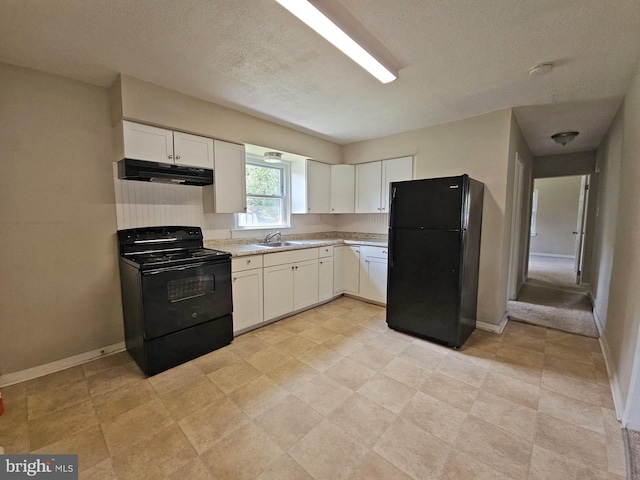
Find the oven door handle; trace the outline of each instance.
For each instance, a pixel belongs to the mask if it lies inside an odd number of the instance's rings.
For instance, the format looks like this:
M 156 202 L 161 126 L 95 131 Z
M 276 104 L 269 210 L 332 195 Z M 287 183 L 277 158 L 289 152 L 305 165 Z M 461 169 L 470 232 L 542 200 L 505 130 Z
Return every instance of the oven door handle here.
M 153 275 L 165 273 L 174 271 L 183 271 L 195 268 L 204 267 L 211 267 L 217 265 L 219 265 L 224 262 L 200 262 L 186 265 L 174 266 L 170 266 L 162 268 L 144 271 L 141 273 L 144 275 Z

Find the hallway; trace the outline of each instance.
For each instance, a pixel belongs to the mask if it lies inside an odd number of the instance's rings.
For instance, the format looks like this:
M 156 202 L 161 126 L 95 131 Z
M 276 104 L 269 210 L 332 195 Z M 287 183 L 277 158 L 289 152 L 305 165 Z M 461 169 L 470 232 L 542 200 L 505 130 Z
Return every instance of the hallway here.
M 587 295 L 587 288 L 576 284 L 572 259 L 531 255 L 529 263 L 529 274 L 526 282 L 520 291 L 516 301 L 508 301 L 508 315 L 510 319 L 541 326 L 552 328 L 595 338 L 600 337 L 593 316 L 591 303 Z

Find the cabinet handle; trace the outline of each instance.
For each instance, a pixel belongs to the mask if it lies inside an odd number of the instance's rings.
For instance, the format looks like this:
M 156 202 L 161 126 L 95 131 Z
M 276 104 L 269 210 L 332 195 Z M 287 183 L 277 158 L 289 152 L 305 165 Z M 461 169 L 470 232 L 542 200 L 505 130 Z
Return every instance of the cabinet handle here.
M 182 157 L 180 155 L 176 155 L 176 159 L 180 159 Z
M 171 154 L 169 155 L 168 156 L 169 159 L 173 159 L 173 155 Z
M 384 207 L 380 210 L 386 210 L 386 208 Z M 179 157 L 178 156 L 178 158 L 179 158 Z
M 377 208 L 378 211 L 382 209 L 381 208 Z
M 382 253 L 384 254 L 387 254 L 387 251 L 385 250 L 384 249 Z
M 233 277 L 233 282 L 236 282 L 237 278 L 238 277 Z
M 311 208 L 308 208 L 308 211 L 311 211 Z
M 298 268 L 298 266 L 295 266 L 296 271 Z
M 323 263 L 322 261 L 319 262 L 321 266 Z
M 293 267 L 292 265 L 291 270 L 294 270 L 294 266 Z
M 330 209 L 333 211 L 336 209 L 334 208 Z
M 243 207 L 243 209 L 246 213 L 247 210 L 247 207 Z
M 246 263 L 249 264 L 251 263 L 251 261 L 249 258 Z

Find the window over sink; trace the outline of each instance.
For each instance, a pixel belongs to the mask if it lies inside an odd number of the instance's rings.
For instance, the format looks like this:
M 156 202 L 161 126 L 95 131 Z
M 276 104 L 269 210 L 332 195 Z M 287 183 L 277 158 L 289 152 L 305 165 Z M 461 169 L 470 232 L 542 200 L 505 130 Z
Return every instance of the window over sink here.
M 290 171 L 288 162 L 273 164 L 267 163 L 259 156 L 247 152 L 246 159 L 246 183 L 247 213 L 236 214 L 236 229 L 257 229 L 278 227 L 287 228 L 290 224 L 290 208 L 289 187 Z

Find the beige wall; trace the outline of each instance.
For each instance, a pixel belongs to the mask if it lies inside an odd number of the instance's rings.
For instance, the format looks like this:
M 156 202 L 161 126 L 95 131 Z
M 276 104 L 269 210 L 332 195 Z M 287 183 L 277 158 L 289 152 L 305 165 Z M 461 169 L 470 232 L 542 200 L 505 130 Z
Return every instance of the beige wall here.
M 584 152 L 535 157 L 534 164 L 533 172 L 534 178 L 543 178 L 576 175 L 584 175 L 594 173 L 596 162 L 596 151 Z
M 509 154 L 512 110 L 502 110 L 488 114 L 450 123 L 397 134 L 368 141 L 343 146 L 343 162 L 353 164 L 415 154 L 415 178 L 424 178 L 466 174 L 485 183 L 482 245 L 480 267 L 478 320 L 493 324 L 499 323 L 506 310 L 506 292 L 510 233 L 505 234 L 505 229 L 510 228 L 510 219 L 506 221 L 507 197 L 509 188 L 508 173 L 510 167 Z
M 162 87 L 122 74 L 110 90 L 115 111 L 113 122 L 119 121 L 120 108 L 125 119 L 172 128 L 232 142 L 252 144 L 301 155 L 327 163 L 341 163 L 341 148 L 338 144 L 283 126 Z
M 640 297 L 637 293 L 640 280 L 640 191 L 640 90 L 640 72 L 638 68 L 623 104 L 598 151 L 598 166 L 600 170 L 596 235 L 594 246 L 594 267 L 591 286 L 596 318 L 603 330 L 603 342 L 613 369 L 613 384 L 617 410 L 622 417 L 623 425 L 640 431 L 640 344 L 639 340 L 640 318 Z
M 531 238 L 531 246 L 530 250 L 532 254 L 538 253 L 555 255 L 570 256 L 575 256 L 575 244 L 576 236 L 571 233 L 576 230 L 577 222 L 580 190 L 582 177 L 578 176 L 536 179 L 534 183 L 534 189 L 538 191 L 538 199 L 536 221 L 536 229 L 537 235 Z
M 105 89 L 26 69 L 0 64 L 0 96 L 2 161 L 0 165 L 0 263 L 2 270 L 0 289 L 2 296 L 0 311 L 0 374 L 11 373 L 103 347 L 123 340 L 115 228 L 115 216 L 111 161 L 112 157 L 109 99 Z

